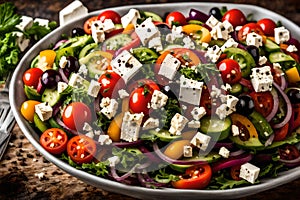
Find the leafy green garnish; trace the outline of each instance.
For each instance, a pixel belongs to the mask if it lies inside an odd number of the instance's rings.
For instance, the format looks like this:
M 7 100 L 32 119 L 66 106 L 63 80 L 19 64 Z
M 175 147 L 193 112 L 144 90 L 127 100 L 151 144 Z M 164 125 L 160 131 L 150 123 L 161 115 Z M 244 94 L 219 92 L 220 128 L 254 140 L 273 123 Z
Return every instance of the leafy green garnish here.
M 32 37 L 36 40 L 39 40 L 49 33 L 54 29 L 57 27 L 57 23 L 54 21 L 53 21 L 48 24 L 48 27 L 39 25 L 39 23 L 37 22 L 33 23 L 32 27 L 29 28 L 25 30 L 24 34 L 28 37 Z
M 112 153 L 114 156 L 118 156 L 120 159 L 120 165 L 126 170 L 133 168 L 136 164 L 141 164 L 145 162 L 147 157 L 138 149 L 134 148 L 126 148 L 122 149 L 114 148 L 112 149 Z
M 0 4 L 0 37 L 6 33 L 8 33 L 16 30 L 16 28 L 15 26 L 20 23 L 22 17 L 15 13 L 15 7 L 13 3 L 9 2 L 6 3 Z

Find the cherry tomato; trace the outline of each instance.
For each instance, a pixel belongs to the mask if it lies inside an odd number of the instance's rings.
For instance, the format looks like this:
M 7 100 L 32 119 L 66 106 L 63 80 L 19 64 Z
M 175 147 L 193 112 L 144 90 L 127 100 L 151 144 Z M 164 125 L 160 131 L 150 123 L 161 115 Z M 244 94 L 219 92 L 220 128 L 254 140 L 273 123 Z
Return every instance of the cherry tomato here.
M 129 109 L 134 113 L 139 113 L 143 112 L 145 114 L 143 115 L 148 115 L 150 110 L 148 105 L 151 101 L 152 95 L 154 91 L 150 86 L 146 84 L 147 85 L 142 86 L 137 88 L 132 91 L 129 97 Z
M 170 26 L 172 27 L 174 25 L 182 25 L 180 26 L 187 24 L 186 18 L 181 12 L 175 11 L 174 12 L 170 12 L 167 16 L 166 19 L 166 23 Z
M 284 126 L 278 129 L 274 130 L 274 136 L 275 136 L 273 140 L 274 141 L 281 141 L 285 139 L 288 133 L 289 129 L 289 123 L 286 123 Z
M 233 180 L 237 180 L 238 181 L 242 179 L 239 177 L 241 165 L 235 165 L 237 166 L 232 166 L 230 169 L 230 174 Z
M 260 19 L 257 23 L 262 29 L 265 35 L 270 36 L 274 36 L 274 30 L 277 26 L 275 22 L 271 19 L 267 18 L 262 18 L 264 19 Z
M 103 22 L 106 20 L 104 19 L 111 19 L 114 24 L 121 24 L 121 16 L 116 12 L 112 10 L 107 10 L 103 12 L 98 15 L 97 19 Z
M 40 102 L 38 101 L 32 100 L 28 100 L 24 102 L 23 102 L 21 106 L 21 113 L 25 119 L 29 121 L 29 122 L 33 122 L 34 120 L 35 109 L 35 105 L 40 104 Z
M 71 159 L 75 162 L 80 164 L 85 163 L 89 163 L 93 160 L 96 153 L 97 147 L 95 141 L 89 137 L 84 135 L 76 135 L 68 141 L 67 146 L 67 152 Z
M 185 174 L 181 176 L 180 175 L 180 180 L 171 183 L 174 188 L 181 189 L 203 189 L 208 185 L 210 181 L 212 176 L 212 172 L 211 168 L 209 164 L 206 164 L 202 165 L 198 165 L 191 167 L 187 169 Z
M 300 155 L 300 153 L 298 149 L 293 145 L 288 144 L 282 147 L 279 147 L 279 155 L 281 159 L 288 160 L 292 160 L 298 158 Z
M 101 84 L 100 93 L 103 97 L 108 97 L 110 98 L 120 90 L 125 85 L 124 81 L 119 74 L 111 70 L 108 70 L 100 76 L 98 80 L 99 83 Z
M 23 75 L 23 81 L 25 85 L 32 87 L 36 89 L 38 85 L 39 81 L 40 78 L 43 73 L 43 71 L 39 68 L 31 68 L 27 70 L 26 70 L 24 74 Z
M 254 102 L 254 104 L 255 110 L 265 117 L 269 115 L 273 109 L 274 101 L 272 94 L 269 92 L 262 92 L 256 93 L 258 92 L 254 92 L 250 93 L 250 95 L 252 98 Z
M 84 22 L 83 28 L 86 34 L 90 34 L 92 33 L 91 30 L 91 26 L 94 21 L 97 21 L 98 17 L 99 16 L 94 16 L 92 17 L 91 17 Z
M 66 150 L 68 138 L 66 133 L 61 129 L 57 128 L 50 128 L 43 132 L 40 138 L 40 143 L 43 147 L 45 149 L 50 153 L 53 154 L 58 155 L 62 153 Z
M 250 32 L 254 32 L 260 35 L 264 35 L 263 29 L 257 24 L 252 22 L 250 23 L 248 23 L 243 26 L 238 32 L 238 40 L 241 41 L 241 42 L 246 40 L 247 34 L 252 33 Z
M 212 101 L 209 90 L 207 86 L 204 86 L 202 90 L 201 98 L 200 102 L 200 106 L 204 107 L 206 111 L 207 115 L 209 115 L 210 116 L 212 112 L 213 108 Z
M 241 69 L 237 61 L 227 58 L 229 59 L 225 59 L 218 63 L 217 66 L 221 74 L 222 79 L 225 83 L 234 84 L 240 81 L 242 77 L 242 74 Z
M 92 116 L 90 108 L 85 104 L 81 102 L 73 102 L 70 104 L 64 109 L 62 119 L 66 126 L 71 129 L 73 130 L 82 131 L 83 127 L 85 122 L 90 123 L 92 119 Z
M 242 11 L 238 9 L 230 9 L 232 10 L 228 10 L 223 16 L 222 21 L 225 21 L 226 20 L 231 23 L 234 28 L 238 26 L 242 26 L 247 23 L 247 21 L 246 17 Z
M 131 92 L 135 89 L 139 87 L 145 86 L 146 85 L 151 88 L 152 91 L 156 90 L 160 90 L 159 86 L 152 80 L 148 79 L 142 79 L 135 81 L 127 87 L 128 91 Z

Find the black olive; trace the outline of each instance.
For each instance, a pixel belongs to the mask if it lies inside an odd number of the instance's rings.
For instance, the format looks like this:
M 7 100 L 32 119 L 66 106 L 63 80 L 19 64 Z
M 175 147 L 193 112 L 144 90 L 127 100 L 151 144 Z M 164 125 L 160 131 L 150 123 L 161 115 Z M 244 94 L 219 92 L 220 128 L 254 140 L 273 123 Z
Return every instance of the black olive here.
M 251 54 L 256 63 L 258 63 L 259 59 L 260 54 L 259 56 L 259 50 L 256 46 L 252 45 L 250 45 L 246 47 L 247 51 Z
M 222 20 L 222 15 L 220 9 L 218 7 L 214 7 L 210 9 L 209 13 L 210 17 L 212 15 L 213 16 L 220 21 Z
M 287 95 L 293 105 L 294 104 L 300 103 L 300 89 L 298 88 L 291 88 L 287 91 Z
M 85 35 L 85 31 L 81 28 L 73 28 L 72 31 L 71 36 L 72 34 L 72 37 L 82 36 Z
M 79 63 L 77 58 L 73 56 L 69 56 L 66 58 L 67 62 L 64 68 L 64 72 L 67 74 L 71 74 L 73 72 L 77 73 L 80 67 Z
M 236 105 L 236 112 L 240 113 L 241 114 L 246 116 L 247 115 L 251 114 L 254 110 L 254 102 L 251 96 L 247 95 L 240 95 L 239 98 L 239 100 Z
M 56 88 L 58 82 L 62 81 L 61 74 L 60 76 L 59 72 L 53 69 L 49 69 L 44 72 L 43 73 L 41 77 L 41 81 L 42 85 L 46 87 L 47 88 L 51 89 Z

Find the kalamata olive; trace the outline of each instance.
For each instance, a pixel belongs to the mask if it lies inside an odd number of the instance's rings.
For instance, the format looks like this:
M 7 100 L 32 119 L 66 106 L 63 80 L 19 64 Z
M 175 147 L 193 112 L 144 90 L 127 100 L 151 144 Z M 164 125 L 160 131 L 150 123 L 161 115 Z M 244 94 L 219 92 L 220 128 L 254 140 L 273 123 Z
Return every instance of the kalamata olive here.
M 53 69 L 49 69 L 44 72 L 43 73 L 41 77 L 41 81 L 42 85 L 46 88 L 48 88 L 52 89 L 57 87 L 57 83 L 61 81 L 62 81 L 61 74 L 60 76 L 59 72 Z
M 251 96 L 247 95 L 240 95 L 239 98 L 239 100 L 236 105 L 236 111 L 241 114 L 245 115 L 249 115 L 250 114 L 254 111 L 254 102 Z
M 259 60 L 259 50 L 256 46 L 252 45 L 250 45 L 246 47 L 247 51 L 251 54 L 254 59 L 257 64 Z
M 292 104 L 300 103 L 300 88 L 291 88 L 287 91 L 287 95 L 290 100 Z
M 73 28 L 71 33 L 72 37 L 83 36 L 85 33 L 85 31 L 81 28 Z
M 220 9 L 218 7 L 214 7 L 210 9 L 209 13 L 210 17 L 212 15 L 213 16 L 220 21 L 221 21 L 222 17 L 222 15 Z
M 73 72 L 77 73 L 80 67 L 79 63 L 77 58 L 72 56 L 69 56 L 66 58 L 67 62 L 64 68 L 64 72 L 67 74 L 71 74 Z

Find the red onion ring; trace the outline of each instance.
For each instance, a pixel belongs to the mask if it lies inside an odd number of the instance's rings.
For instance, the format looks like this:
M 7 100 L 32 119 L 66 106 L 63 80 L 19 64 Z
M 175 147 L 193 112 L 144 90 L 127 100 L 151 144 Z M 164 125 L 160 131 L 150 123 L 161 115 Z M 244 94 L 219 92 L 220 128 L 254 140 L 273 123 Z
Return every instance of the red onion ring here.
M 265 142 L 264 146 L 266 147 L 272 144 L 275 136 L 275 134 L 272 134 Z
M 227 159 L 213 164 L 212 169 L 214 173 L 221 170 L 225 168 L 227 168 L 238 165 L 241 165 L 250 161 L 253 157 L 253 155 L 251 154 L 247 154 L 246 156 L 242 157 L 242 155 L 234 157 L 231 157 Z
M 69 40 L 64 39 L 59 41 L 54 45 L 53 50 L 57 50 L 60 46 L 67 42 Z
M 143 140 L 136 140 L 138 141 L 130 142 L 116 142 L 111 144 L 113 145 L 120 148 L 133 147 L 139 146 L 139 145 L 143 144 Z
M 58 116 L 57 116 L 54 118 L 57 123 L 64 129 L 68 132 L 69 132 L 74 135 L 82 135 L 82 134 L 76 131 L 69 128 L 65 125 L 63 121 L 60 120 Z
M 136 166 L 135 166 L 130 170 L 128 172 L 121 176 L 118 175 L 114 166 L 111 166 L 110 169 L 112 177 L 117 181 L 121 182 L 130 177 L 135 170 L 136 168 Z
M 230 157 L 233 157 L 243 155 L 241 154 L 245 153 L 245 150 L 241 149 L 238 150 L 233 152 L 230 152 Z
M 283 90 L 285 90 L 287 86 L 287 81 L 283 74 L 285 73 L 280 69 L 278 68 L 274 68 L 274 71 L 277 72 L 275 73 L 280 75 L 281 85 L 280 83 L 280 88 Z
M 223 147 L 228 148 L 226 149 L 231 149 L 235 146 L 234 145 L 232 142 L 216 142 L 214 146 L 214 148 L 218 148 L 216 149 Z
M 267 121 L 269 122 L 273 119 L 276 114 L 278 110 L 279 104 L 278 94 L 277 94 L 276 90 L 271 90 L 271 93 L 273 97 L 273 102 L 274 102 L 272 110 L 266 118 Z
M 298 158 L 291 160 L 280 159 L 278 160 L 287 166 L 290 167 L 294 167 L 300 165 L 300 155 Z
M 288 97 L 287 96 L 277 83 L 273 82 L 273 85 L 277 90 L 283 98 L 286 103 L 287 108 L 287 112 L 285 117 L 283 121 L 279 123 L 272 126 L 272 127 L 276 129 L 279 128 L 283 127 L 285 124 L 289 122 L 292 116 L 292 108 L 291 103 Z
M 148 157 L 150 161 L 157 163 L 161 162 L 160 161 L 154 154 L 153 156 L 153 152 L 150 152 L 147 148 L 143 146 L 139 146 L 139 150 Z
M 70 82 L 69 81 L 62 68 L 59 68 L 58 71 L 61 76 L 63 81 L 66 83 Z

